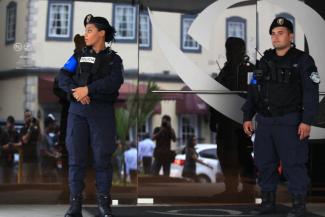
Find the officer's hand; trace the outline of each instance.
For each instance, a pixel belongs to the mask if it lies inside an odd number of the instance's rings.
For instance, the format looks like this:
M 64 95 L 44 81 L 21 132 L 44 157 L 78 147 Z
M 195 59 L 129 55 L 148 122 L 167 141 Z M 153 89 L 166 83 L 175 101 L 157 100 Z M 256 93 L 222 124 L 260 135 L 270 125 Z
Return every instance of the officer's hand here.
M 73 89 L 72 88 L 74 98 L 78 101 L 79 101 L 88 95 L 88 87 L 86 86 L 82 87 L 80 87 Z
M 90 99 L 87 95 L 86 97 L 82 98 L 80 101 L 81 104 L 85 105 L 90 103 Z
M 308 137 L 309 137 L 311 129 L 311 126 L 307 124 L 303 123 L 300 123 L 299 127 L 298 128 L 298 135 L 300 135 L 299 138 L 300 136 L 300 140 L 302 140 Z
M 251 136 L 254 130 L 254 129 L 252 121 L 245 121 L 243 124 L 243 129 L 246 135 Z

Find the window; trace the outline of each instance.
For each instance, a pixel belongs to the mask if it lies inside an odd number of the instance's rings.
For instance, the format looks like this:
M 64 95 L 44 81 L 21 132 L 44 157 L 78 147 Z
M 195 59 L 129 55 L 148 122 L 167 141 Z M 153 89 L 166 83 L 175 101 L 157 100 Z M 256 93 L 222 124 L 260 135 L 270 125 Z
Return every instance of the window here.
M 197 136 L 198 129 L 197 128 L 198 124 L 197 123 L 197 117 L 193 115 L 181 115 L 180 118 L 180 139 L 181 137 L 180 145 L 185 145 L 187 144 L 187 140 L 189 136 Z
M 215 149 L 207 149 L 202 151 L 198 154 L 202 157 L 205 158 L 213 159 L 217 159 L 217 150 Z
M 6 18 L 6 44 L 12 43 L 15 42 L 16 25 L 17 7 L 17 3 L 15 2 L 11 2 L 7 5 Z
M 113 25 L 116 29 L 117 33 L 115 38 L 117 43 L 118 42 L 127 42 L 136 43 L 137 38 L 136 37 L 136 8 L 135 6 L 127 5 L 120 5 L 114 4 L 113 9 Z
M 151 36 L 152 36 L 150 19 L 149 15 L 144 13 L 141 13 L 140 16 L 140 20 L 139 43 L 139 47 L 142 49 L 151 49 Z
M 187 34 L 190 27 L 192 23 L 195 18 L 195 16 L 186 15 L 182 15 L 181 20 L 181 49 L 182 51 L 187 52 L 200 53 L 201 51 L 201 47 L 191 36 Z
M 226 38 L 231 37 L 237 37 L 243 39 L 246 43 L 246 20 L 240 17 L 230 17 L 226 19 Z
M 49 1 L 48 10 L 47 34 L 47 40 L 64 40 L 68 41 L 71 40 L 72 36 L 72 29 L 73 7 L 72 2 L 68 1 Z

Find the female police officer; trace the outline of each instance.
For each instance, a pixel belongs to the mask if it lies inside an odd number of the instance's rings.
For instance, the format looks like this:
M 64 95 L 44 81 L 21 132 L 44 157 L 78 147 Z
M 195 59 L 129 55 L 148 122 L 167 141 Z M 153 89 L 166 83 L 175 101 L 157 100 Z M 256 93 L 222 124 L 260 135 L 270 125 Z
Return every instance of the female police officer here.
M 88 144 L 92 149 L 96 176 L 97 198 L 100 217 L 111 217 L 112 215 L 110 206 L 111 202 L 110 191 L 112 179 L 112 173 L 111 156 L 115 149 L 115 118 L 113 105 L 118 96 L 118 91 L 123 81 L 123 70 L 122 59 L 110 48 L 105 46 L 105 42 L 113 42 L 116 31 L 104 17 L 94 17 L 90 14 L 84 18 L 86 47 L 79 52 L 75 52 L 65 64 L 61 70 L 59 77 L 59 86 L 67 93 L 71 100 L 68 118 L 66 142 L 69 156 L 69 177 L 70 199 L 70 207 L 64 217 L 82 217 L 82 195 L 88 151 Z
M 246 134 L 251 135 L 254 129 L 251 120 L 255 113 L 257 113 L 256 118 L 257 124 L 256 135 L 254 144 L 255 162 L 259 172 L 258 180 L 262 193 L 262 204 L 252 213 L 257 214 L 269 214 L 275 212 L 275 194 L 278 181 L 278 176 L 276 169 L 280 160 L 284 169 L 284 173 L 288 181 L 288 190 L 292 195 L 293 203 L 293 207 L 287 217 L 302 217 L 305 213 L 305 206 L 309 180 L 307 173 L 306 164 L 308 156 L 308 138 L 313 120 L 317 113 L 318 103 L 319 76 L 313 58 L 304 52 L 297 49 L 293 46 L 293 26 L 290 21 L 282 17 L 277 17 L 272 23 L 269 30 L 271 37 L 272 43 L 275 49 L 266 51 L 264 56 L 260 61 L 258 65 L 258 69 L 255 74 L 256 80 L 252 82 L 252 85 L 248 95 L 247 100 L 242 109 L 244 113 L 244 122 L 243 127 Z

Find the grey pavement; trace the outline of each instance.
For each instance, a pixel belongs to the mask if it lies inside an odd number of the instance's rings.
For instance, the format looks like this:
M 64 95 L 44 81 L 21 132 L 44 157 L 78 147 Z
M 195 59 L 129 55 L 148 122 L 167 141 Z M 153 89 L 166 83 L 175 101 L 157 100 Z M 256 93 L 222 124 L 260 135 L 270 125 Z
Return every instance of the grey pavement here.
M 0 217 L 63 217 L 65 212 L 68 208 L 68 205 L 0 205 Z M 83 215 L 85 217 L 90 217 L 93 215 L 91 215 L 85 211 L 84 210 Z
M 0 217 L 63 217 L 64 214 L 68 207 L 68 205 L 0 205 Z M 315 214 L 319 216 L 325 216 L 325 203 L 311 203 L 313 204 L 308 204 L 307 208 L 309 212 Z M 96 205 L 85 205 L 86 208 L 83 211 L 83 217 L 93 217 L 93 215 L 86 210 L 95 210 Z M 139 208 L 143 209 L 144 206 L 129 205 L 119 205 L 115 208 L 124 209 L 128 209 L 133 210 Z M 148 209 L 152 209 L 163 205 L 147 205 Z M 194 207 L 198 208 L 201 206 L 192 204 L 187 207 Z M 170 207 L 168 205 L 164 205 L 165 209 Z M 170 206 L 171 211 L 173 208 L 173 206 Z M 219 217 L 221 215 L 214 215 Z M 283 205 L 289 205 L 288 203 Z M 215 216 L 210 214 L 209 216 Z M 171 216 L 170 214 L 166 216 Z M 201 216 L 206 216 L 205 214 Z M 211 208 L 212 207 L 210 203 Z M 235 215 L 240 216 L 241 215 Z M 138 215 L 133 215 L 136 216 Z

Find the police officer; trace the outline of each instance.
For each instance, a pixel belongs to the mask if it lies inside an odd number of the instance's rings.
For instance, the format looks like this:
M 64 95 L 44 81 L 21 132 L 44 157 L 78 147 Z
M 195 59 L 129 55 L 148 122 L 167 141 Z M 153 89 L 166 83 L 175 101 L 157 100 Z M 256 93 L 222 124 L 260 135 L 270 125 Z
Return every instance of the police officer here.
M 288 189 L 292 196 L 293 206 L 287 217 L 304 216 L 305 211 L 306 197 L 309 181 L 305 164 L 306 164 L 308 155 L 308 139 L 315 114 L 317 113 L 319 84 L 320 80 L 313 58 L 304 52 L 296 49 L 293 43 L 294 36 L 292 23 L 288 20 L 282 17 L 277 17 L 271 24 L 269 31 L 274 49 L 265 51 L 263 56 L 260 60 L 249 90 L 248 98 L 242 109 L 244 113 L 244 122 L 243 127 L 246 134 L 251 136 L 254 131 L 253 125 L 251 121 L 256 112 L 256 117 L 257 127 L 255 132 L 254 153 L 255 160 L 258 171 L 258 183 L 261 188 L 262 204 L 253 211 L 254 214 L 270 214 L 276 211 L 275 203 L 276 199 L 276 189 L 278 181 L 277 166 L 281 160 L 285 175 L 288 181 Z
M 242 173 L 241 177 L 248 175 L 249 168 L 254 168 L 254 166 L 249 152 L 247 146 L 252 146 L 250 138 L 244 134 L 241 124 L 234 121 L 214 109 L 210 106 L 210 130 L 217 133 L 216 136 L 216 140 L 218 145 L 217 154 L 225 179 L 226 190 L 223 193 L 222 199 L 225 199 L 225 196 L 237 196 L 239 180 L 239 174 Z M 246 46 L 243 39 L 235 37 L 228 37 L 225 44 L 227 61 L 216 78 L 214 79 L 232 91 L 247 90 L 247 76 L 248 72 L 252 72 L 255 66 L 249 62 L 249 58 L 246 55 Z M 244 182 L 243 191 L 251 193 L 252 189 L 248 189 L 251 187 Z M 221 198 L 219 193 L 216 197 Z M 252 194 L 244 194 L 248 196 Z
M 86 47 L 79 52 L 75 52 L 71 58 L 67 61 L 60 72 L 59 81 L 59 86 L 69 94 L 71 101 L 69 110 L 66 141 L 69 158 L 69 177 L 70 199 L 70 207 L 64 217 L 78 217 L 82 216 L 82 192 L 84 188 L 84 181 L 86 165 L 88 153 L 88 144 L 92 148 L 94 163 L 96 174 L 97 199 L 100 217 L 109 217 L 113 216 L 111 209 L 111 200 L 110 191 L 112 180 L 112 172 L 111 157 L 116 148 L 115 135 L 116 137 L 114 107 L 113 105 L 119 95 L 118 91 L 123 82 L 123 69 L 122 60 L 116 52 L 105 46 L 105 42 L 113 42 L 116 31 L 104 17 L 95 17 L 90 14 L 84 18 Z

